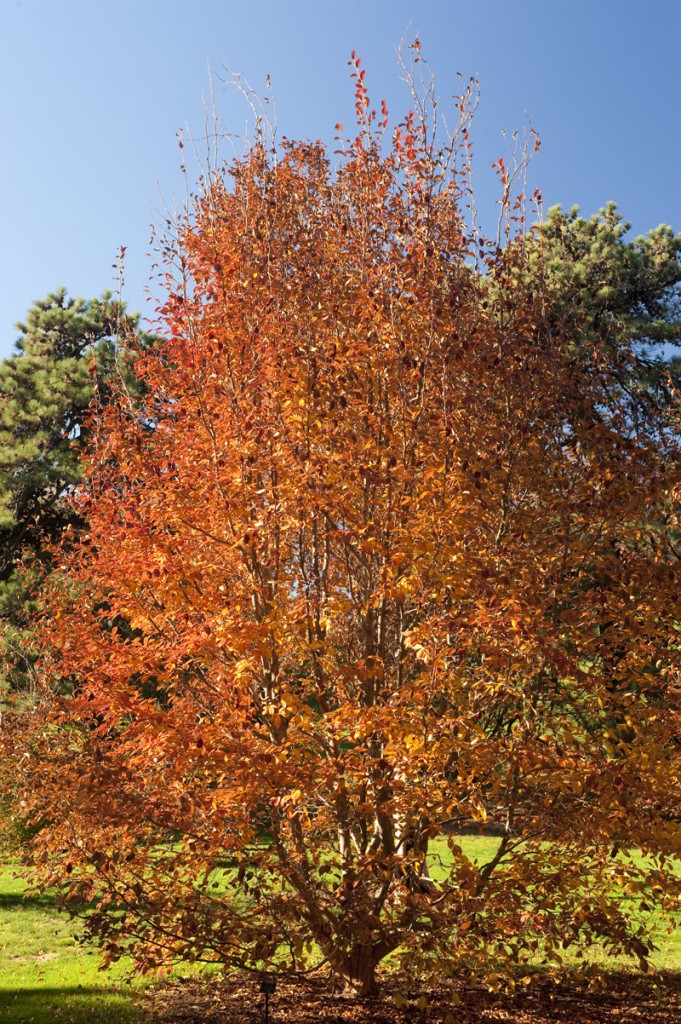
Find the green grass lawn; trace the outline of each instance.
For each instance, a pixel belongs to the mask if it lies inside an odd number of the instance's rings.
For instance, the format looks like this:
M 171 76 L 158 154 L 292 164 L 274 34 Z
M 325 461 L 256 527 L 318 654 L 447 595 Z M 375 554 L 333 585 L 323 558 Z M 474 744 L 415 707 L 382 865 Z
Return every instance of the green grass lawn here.
M 120 1024 L 139 1021 L 143 1018 L 134 1001 L 135 991 L 140 988 L 126 983 L 124 967 L 120 965 L 107 972 L 99 971 L 96 951 L 78 941 L 79 924 L 58 911 L 50 897 L 23 897 L 25 884 L 16 879 L 11 865 L 5 865 L 0 872 L 0 1022 L 21 1022 L 25 1024 L 87 1024 Z

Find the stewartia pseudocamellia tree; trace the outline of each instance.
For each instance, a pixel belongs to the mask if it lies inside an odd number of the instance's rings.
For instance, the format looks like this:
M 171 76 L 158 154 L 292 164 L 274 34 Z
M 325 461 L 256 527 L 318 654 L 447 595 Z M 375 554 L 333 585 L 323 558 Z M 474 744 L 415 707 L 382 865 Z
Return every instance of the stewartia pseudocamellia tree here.
M 95 902 L 89 924 L 112 960 L 129 950 L 142 968 L 193 958 L 253 969 L 296 970 L 323 960 L 359 994 L 374 992 L 384 959 L 426 977 L 464 971 L 492 982 L 540 955 L 559 964 L 563 945 L 595 943 L 647 960 L 650 939 L 627 911 L 638 898 L 674 901 L 680 888 L 670 868 L 680 852 L 678 435 L 674 402 L 647 415 L 620 384 L 630 354 L 623 339 L 615 375 L 610 351 L 569 332 L 520 236 L 487 246 L 465 226 L 467 130 L 449 150 L 432 149 L 428 127 L 410 114 L 387 143 L 384 119 L 371 115 L 357 61 L 358 137 L 345 145 L 334 170 L 321 144 L 286 142 L 276 156 L 261 143 L 206 186 L 179 233 L 177 254 L 186 273 L 162 309 L 165 344 L 138 358 L 145 398 L 103 408 L 75 504 L 89 531 L 62 549 L 55 592 L 43 626 L 46 678 L 65 680 L 32 714 L 5 732 L 24 780 L 25 813 L 44 822 L 31 855 L 70 900 Z M 466 857 L 458 835 L 473 824 L 497 835 L 494 855 L 481 864 Z M 627 852 L 633 847 L 651 855 L 644 869 Z M 507 171 L 499 165 L 507 203 L 514 206 Z

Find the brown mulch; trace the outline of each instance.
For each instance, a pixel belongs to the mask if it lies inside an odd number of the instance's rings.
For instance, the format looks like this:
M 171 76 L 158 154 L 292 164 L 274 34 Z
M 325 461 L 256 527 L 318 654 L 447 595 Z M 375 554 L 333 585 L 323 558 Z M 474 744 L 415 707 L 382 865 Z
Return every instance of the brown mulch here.
M 295 982 L 280 981 L 270 1001 L 269 1024 L 444 1024 L 552 1024 L 681 1024 L 681 976 L 675 975 L 648 977 L 629 975 L 610 976 L 597 986 L 579 982 L 558 984 L 542 978 L 523 991 L 510 995 L 495 995 L 481 989 L 458 989 L 459 1006 L 449 991 L 413 992 L 407 1006 L 398 1009 L 393 1000 L 389 984 L 384 999 L 361 1004 L 350 1002 L 334 989 L 328 978 L 314 977 Z M 183 979 L 148 991 L 145 997 L 146 1009 L 155 1024 L 265 1024 L 264 999 L 256 979 L 237 981 L 215 977 L 211 979 Z M 419 1009 L 417 1002 L 424 993 L 429 1001 L 426 1009 Z

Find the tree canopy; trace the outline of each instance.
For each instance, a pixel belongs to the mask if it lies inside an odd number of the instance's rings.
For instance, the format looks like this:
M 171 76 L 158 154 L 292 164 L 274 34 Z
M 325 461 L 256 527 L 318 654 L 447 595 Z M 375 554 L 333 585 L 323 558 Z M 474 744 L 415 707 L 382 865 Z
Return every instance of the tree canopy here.
M 252 969 L 295 970 L 323 959 L 360 994 L 376 990 L 376 970 L 389 954 L 405 973 L 443 977 L 460 970 L 495 984 L 541 952 L 556 965 L 569 941 L 634 954 L 645 964 L 651 939 L 626 910 L 635 899 L 678 900 L 680 751 L 678 507 L 681 481 L 678 409 L 672 394 L 647 417 L 634 417 L 615 361 L 555 292 L 522 230 L 502 247 L 481 242 L 465 225 L 466 181 L 456 147 L 433 148 L 427 127 L 411 112 L 387 141 L 387 113 L 371 113 L 358 62 L 354 63 L 359 134 L 344 144 L 335 170 L 323 145 L 288 141 L 275 154 L 260 141 L 201 191 L 178 234 L 176 260 L 186 271 L 162 308 L 164 342 L 136 361 L 145 394 L 133 408 L 122 393 L 101 410 L 71 507 L 88 529 L 62 549 L 42 627 L 44 689 L 34 713 L 5 723 L 5 754 L 17 765 L 27 814 L 44 823 L 31 848 L 47 884 L 96 907 L 87 921 L 112 960 L 129 950 L 142 969 L 192 958 Z M 457 832 L 492 824 L 499 837 L 495 856 L 482 865 L 465 856 Z M 628 359 L 636 337 L 618 334 L 619 357 Z M 632 846 L 650 855 L 644 867 L 627 853 Z M 54 679 L 69 678 L 69 693 L 55 692 Z
M 583 219 L 575 206 L 568 214 L 558 206 L 550 210 L 546 221 L 534 227 L 532 234 L 552 302 L 572 327 L 584 355 L 589 358 L 594 349 L 604 354 L 632 403 L 632 414 L 645 414 L 678 390 L 681 337 L 681 235 L 675 235 L 670 226 L 662 225 L 633 240 L 626 239 L 630 226 L 619 213 L 614 203 L 609 203 L 599 214 Z

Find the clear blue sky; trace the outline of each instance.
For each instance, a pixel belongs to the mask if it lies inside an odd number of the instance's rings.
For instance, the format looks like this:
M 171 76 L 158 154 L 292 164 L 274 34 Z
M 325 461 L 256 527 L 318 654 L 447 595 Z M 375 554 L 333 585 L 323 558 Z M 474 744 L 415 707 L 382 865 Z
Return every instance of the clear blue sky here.
M 113 285 L 117 247 L 127 246 L 125 294 L 130 306 L 152 316 L 153 302 L 146 302 L 150 225 L 163 220 L 163 205 L 183 196 L 176 133 L 187 124 L 198 135 L 204 130 L 202 95 L 208 91 L 208 66 L 212 67 L 218 112 L 229 131 L 242 133 L 248 114 L 243 101 L 219 83 L 225 67 L 240 72 L 262 93 L 267 75 L 271 77 L 280 135 L 331 139 L 336 121 L 350 123 L 353 101 L 346 63 L 352 48 L 362 56 L 372 98 L 387 100 L 393 115 L 405 113 L 410 101 L 399 75 L 395 49 L 401 38 L 417 35 L 436 75 L 442 102 L 457 91 L 456 71 L 479 76 L 483 93 L 475 133 L 481 212 L 494 218 L 495 185 L 489 167 L 506 146 L 499 132 L 531 124 L 539 131 L 543 147 L 533 169 L 533 183 L 542 186 L 546 206 L 578 204 L 588 214 L 614 198 L 637 234 L 664 221 L 681 230 L 681 96 L 678 73 L 681 44 L 680 0 L 344 0 L 108 0 L 0 0 L 0 127 L 3 143 L 0 176 L 1 229 L 0 356 L 9 354 L 16 336 L 15 326 L 33 300 L 62 284 L 72 293 L 90 297 Z

